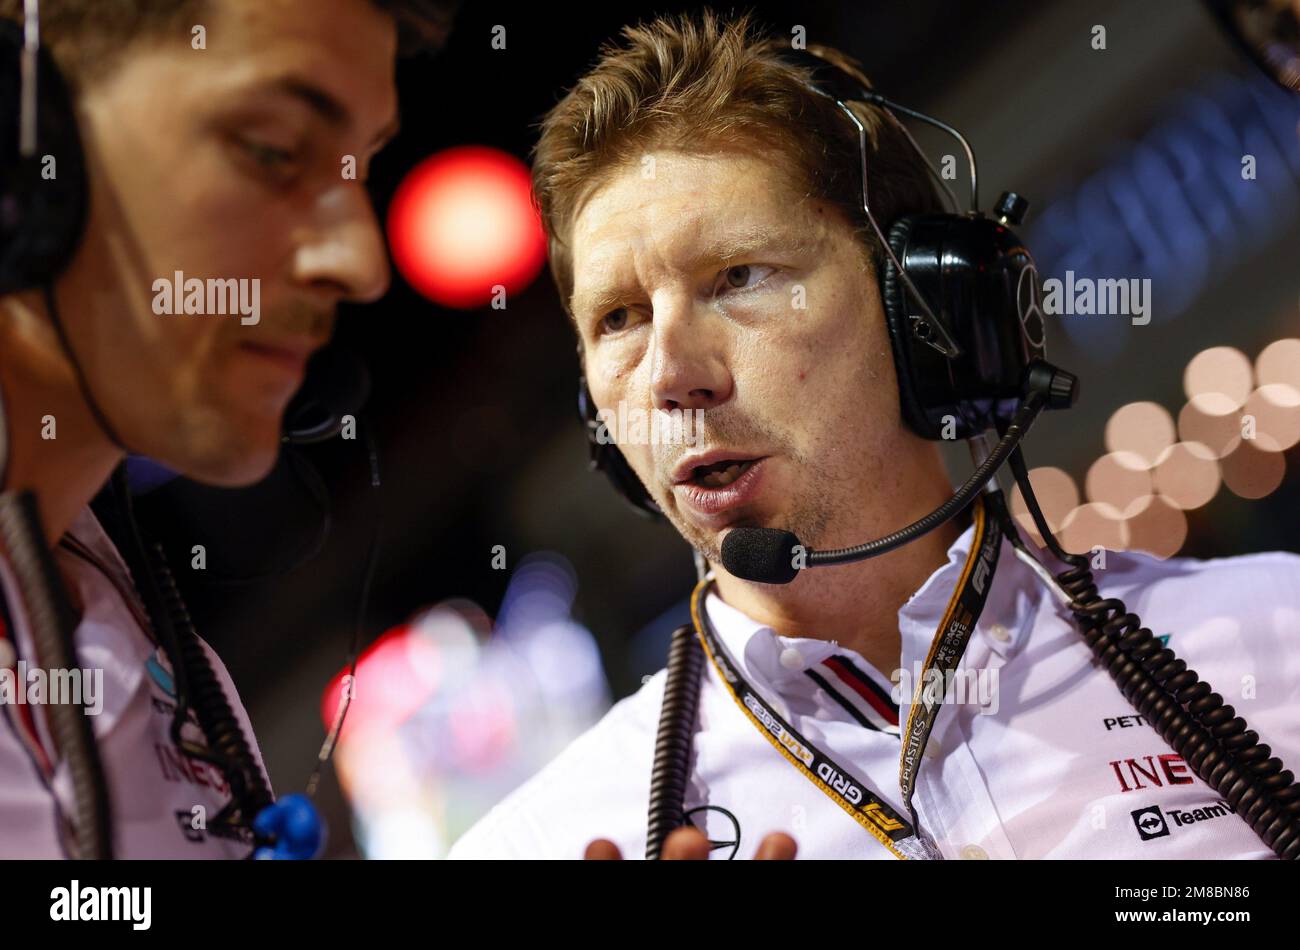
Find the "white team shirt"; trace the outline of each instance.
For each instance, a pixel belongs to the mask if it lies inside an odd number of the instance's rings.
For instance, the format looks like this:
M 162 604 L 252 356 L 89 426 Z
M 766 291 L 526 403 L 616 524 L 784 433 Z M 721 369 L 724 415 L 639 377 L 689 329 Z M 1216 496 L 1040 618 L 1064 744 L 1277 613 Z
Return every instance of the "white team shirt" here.
M 958 668 L 996 681 L 995 701 L 942 705 L 920 768 L 914 801 L 922 828 L 933 837 L 944 858 L 1271 858 L 1276 856 L 1127 702 L 1107 672 L 1097 665 L 1068 613 L 1004 540 L 989 598 Z M 1102 597 L 1118 597 L 1237 711 L 1292 771 L 1300 771 L 1300 555 L 1269 553 L 1204 561 L 1108 553 L 1106 570 L 1093 569 Z M 451 849 L 451 858 L 580 858 L 591 839 L 608 837 L 628 859 L 645 854 L 649 780 L 665 673 L 663 669 L 467 832 Z M 705 604 L 719 638 L 750 683 L 800 734 L 826 752 L 909 821 L 899 788 L 900 722 L 906 724 L 912 701 L 856 652 L 819 639 L 782 637 L 727 605 L 714 593 Z M 799 858 L 896 858 L 787 761 L 744 715 L 707 659 L 685 805 L 693 823 L 714 842 L 739 842 L 735 857 L 751 859 L 766 833 L 785 830 L 798 842 Z M 961 572 L 974 532 L 973 525 L 949 548 L 948 559 L 900 609 L 901 669 L 916 677 Z M 723 846 L 710 856 L 725 859 L 734 849 Z
M 88 507 L 81 511 L 55 552 L 55 560 L 71 592 L 85 610 L 75 634 L 78 667 L 103 670 L 101 713 L 90 717 L 109 787 L 116 858 L 245 858 L 252 846 L 196 827 L 195 813 L 212 819 L 229 800 L 229 787 L 217 768 L 183 757 L 169 738 L 174 698 L 169 661 L 144 632 L 145 616 L 125 563 Z M 57 763 L 49 785 L 17 733 L 8 708 L 0 710 L 0 858 L 63 858 L 58 814 L 75 815 L 72 783 L 66 763 Z M 18 604 L 14 577 L 0 556 L 0 579 L 15 622 L 18 654 L 33 668 L 36 664 L 32 640 Z M 204 648 L 259 765 L 265 771 L 246 713 L 222 662 L 205 642 Z M 48 760 L 54 761 L 53 747 L 41 706 L 27 706 Z M 202 734 L 192 713 L 186 736 L 202 744 Z

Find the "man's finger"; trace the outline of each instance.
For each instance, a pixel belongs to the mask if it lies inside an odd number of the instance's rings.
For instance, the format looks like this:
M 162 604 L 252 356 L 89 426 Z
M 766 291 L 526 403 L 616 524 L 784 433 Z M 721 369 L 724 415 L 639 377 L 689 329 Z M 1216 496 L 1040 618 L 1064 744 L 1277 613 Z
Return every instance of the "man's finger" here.
M 797 852 L 797 844 L 791 836 L 782 832 L 774 832 L 767 835 L 762 841 L 758 850 L 755 855 L 755 859 L 768 860 L 793 860 Z
M 595 839 L 587 846 L 584 856 L 585 860 L 620 860 L 622 856 L 617 846 L 611 841 L 607 839 Z
M 661 860 L 708 860 L 710 846 L 707 837 L 697 829 L 692 827 L 683 827 L 675 830 L 665 840 L 661 856 Z

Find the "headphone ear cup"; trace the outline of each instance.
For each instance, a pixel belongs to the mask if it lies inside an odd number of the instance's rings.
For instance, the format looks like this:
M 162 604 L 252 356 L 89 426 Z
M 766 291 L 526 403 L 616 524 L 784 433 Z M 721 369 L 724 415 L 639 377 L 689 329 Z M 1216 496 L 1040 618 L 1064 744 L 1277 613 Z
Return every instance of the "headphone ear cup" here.
M 20 156 L 21 76 L 23 28 L 15 22 L 0 19 L 0 293 L 11 293 L 48 284 L 66 267 L 81 242 L 88 207 L 85 163 L 72 96 L 51 55 L 43 47 L 38 54 L 37 151 L 30 159 Z
M 880 272 L 880 286 L 882 303 L 893 352 L 900 399 L 900 410 L 906 424 L 916 433 L 927 439 L 938 439 L 942 437 L 930 423 L 921 405 L 914 355 L 914 347 L 923 344 L 916 340 L 911 328 L 907 304 L 907 291 L 891 258 L 885 255 Z M 894 222 L 887 235 L 890 248 L 897 259 L 906 266 L 905 254 L 915 218 L 903 217 Z
M 653 500 L 612 439 L 604 422 L 600 420 L 584 377 L 579 378 L 578 411 L 586 432 L 591 469 L 602 471 L 616 491 L 639 513 L 656 520 L 663 519 L 662 511 Z

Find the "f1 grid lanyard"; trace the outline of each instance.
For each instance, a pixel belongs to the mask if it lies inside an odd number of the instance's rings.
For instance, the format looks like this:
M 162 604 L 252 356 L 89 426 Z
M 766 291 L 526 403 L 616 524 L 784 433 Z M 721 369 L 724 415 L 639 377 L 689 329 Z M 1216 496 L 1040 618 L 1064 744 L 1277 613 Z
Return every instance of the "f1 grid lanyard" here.
M 912 801 L 922 756 L 947 689 L 927 689 L 934 668 L 948 684 L 950 672 L 957 668 L 987 599 L 1000 551 L 1002 533 L 995 519 L 987 517 L 982 496 L 974 504 L 974 534 L 962 573 L 933 639 L 916 687 L 905 728 L 901 732 L 899 787 L 912 821 L 905 819 L 825 752 L 799 734 L 745 679 L 719 639 L 707 615 L 703 602 L 714 581 L 709 577 L 698 584 L 691 598 L 691 615 L 704 650 L 743 713 L 772 745 L 795 767 L 899 859 L 939 857 L 937 850 L 919 831 L 919 821 Z

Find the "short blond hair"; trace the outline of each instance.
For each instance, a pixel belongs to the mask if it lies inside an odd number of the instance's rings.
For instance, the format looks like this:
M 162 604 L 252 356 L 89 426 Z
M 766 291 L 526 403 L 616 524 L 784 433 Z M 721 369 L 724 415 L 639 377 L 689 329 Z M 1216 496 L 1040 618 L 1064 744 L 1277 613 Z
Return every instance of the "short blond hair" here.
M 838 206 L 852 224 L 869 260 L 878 266 L 881 250 L 861 208 L 860 162 L 856 129 L 832 102 L 808 89 L 809 72 L 780 58 L 788 43 L 762 34 L 748 14 L 727 20 L 706 9 L 697 15 L 665 16 L 622 30 L 622 43 L 606 43 L 596 63 L 543 119 L 532 165 L 533 194 L 547 232 L 551 270 L 567 311 L 573 291 L 572 257 L 567 241 L 572 223 L 589 197 L 618 170 L 636 163 L 650 150 L 669 149 L 705 154 L 740 145 L 760 146 L 788 166 L 798 192 Z M 856 101 L 851 106 L 867 129 L 869 192 L 873 213 L 884 229 L 900 215 L 938 210 L 942 207 L 929 172 L 897 123 L 877 107 Z M 808 50 L 844 69 L 869 88 L 870 84 L 856 61 L 835 49 L 810 43 Z

